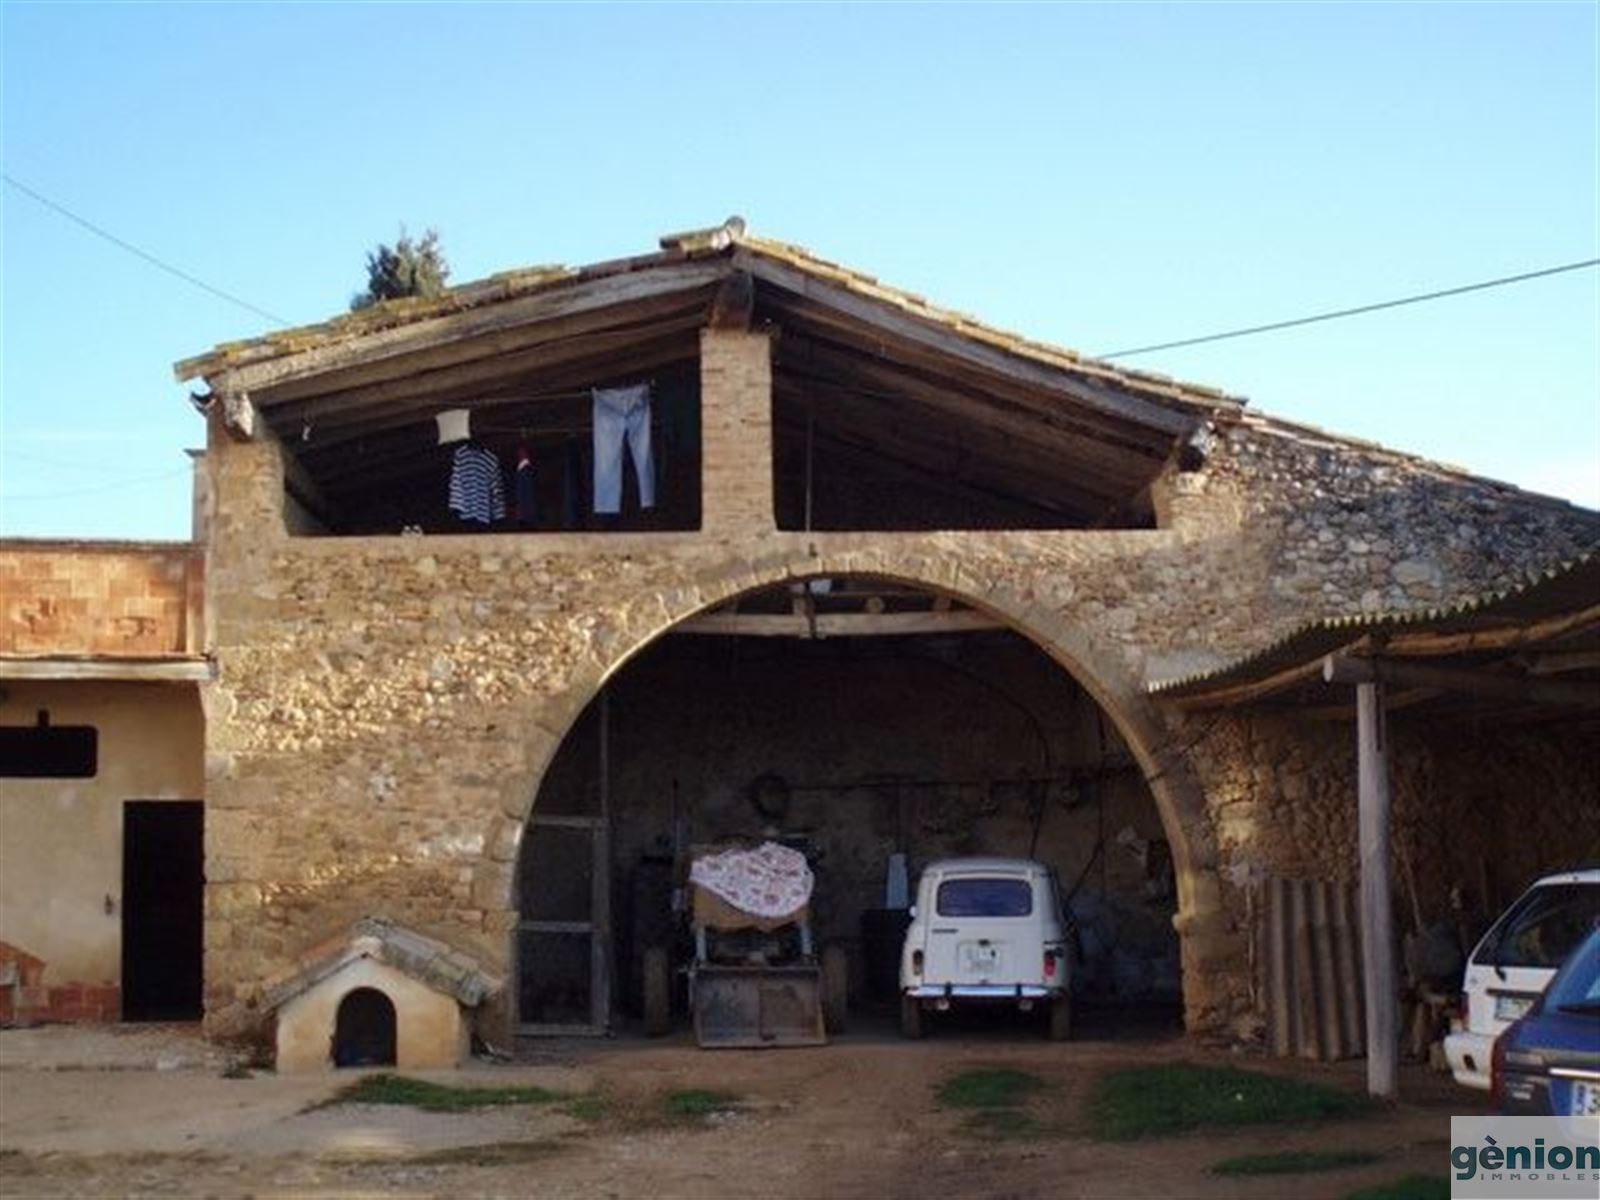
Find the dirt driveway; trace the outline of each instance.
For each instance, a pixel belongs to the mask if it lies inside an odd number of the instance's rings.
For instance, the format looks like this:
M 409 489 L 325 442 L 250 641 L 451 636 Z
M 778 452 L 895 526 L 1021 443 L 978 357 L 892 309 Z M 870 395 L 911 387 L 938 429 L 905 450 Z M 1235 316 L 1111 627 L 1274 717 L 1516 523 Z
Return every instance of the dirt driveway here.
M 1204 1050 L 1174 1035 L 1110 1040 L 1091 1030 L 1065 1046 L 1006 1030 L 975 1030 L 908 1044 L 877 1032 L 855 1033 L 823 1049 L 755 1052 L 697 1050 L 686 1038 L 539 1045 L 528 1062 L 427 1075 L 438 1082 L 487 1086 L 526 1084 L 601 1098 L 586 1110 L 550 1105 L 445 1113 L 353 1104 L 306 1111 L 353 1076 L 227 1078 L 199 1053 L 89 1058 L 62 1051 L 74 1036 L 67 1030 L 0 1033 L 0 1195 L 47 1195 L 703 1197 L 717 1196 L 1256 1197 L 1334 1197 L 1412 1172 L 1443 1174 L 1449 1115 L 1482 1107 L 1443 1079 L 1413 1071 L 1403 1081 L 1407 1100 L 1372 1117 L 1243 1132 L 1198 1133 L 1134 1144 L 1097 1143 L 1083 1131 L 1083 1109 L 1096 1074 L 1117 1066 L 1180 1060 L 1227 1063 L 1313 1077 L 1359 1090 L 1360 1063 L 1328 1067 L 1249 1060 Z M 1041 1136 L 995 1142 L 962 1131 L 962 1115 L 939 1108 L 935 1089 L 953 1073 L 980 1064 L 1014 1066 L 1038 1075 L 1049 1085 L 1034 1109 L 1048 1128 Z M 1309 1148 L 1378 1150 L 1380 1163 L 1323 1175 L 1224 1179 L 1207 1173 L 1208 1166 L 1231 1155 Z M 713 1089 L 739 1096 L 737 1110 L 690 1122 L 663 1116 L 662 1097 L 684 1089 Z

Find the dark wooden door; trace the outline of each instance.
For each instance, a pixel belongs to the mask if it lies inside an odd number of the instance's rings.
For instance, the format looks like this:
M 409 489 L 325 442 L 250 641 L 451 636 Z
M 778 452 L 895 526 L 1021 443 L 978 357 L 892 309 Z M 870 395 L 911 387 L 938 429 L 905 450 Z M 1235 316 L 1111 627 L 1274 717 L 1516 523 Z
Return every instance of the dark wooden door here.
M 129 801 L 124 806 L 122 926 L 122 1012 L 125 1020 L 194 1020 L 202 1016 L 203 876 L 203 803 L 192 801 Z

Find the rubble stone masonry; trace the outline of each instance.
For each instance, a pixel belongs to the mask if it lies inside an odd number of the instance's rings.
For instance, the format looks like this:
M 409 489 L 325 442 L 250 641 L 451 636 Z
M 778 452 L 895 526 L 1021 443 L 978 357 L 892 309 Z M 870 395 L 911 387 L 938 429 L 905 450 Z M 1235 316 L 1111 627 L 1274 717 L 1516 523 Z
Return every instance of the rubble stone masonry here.
M 281 451 L 269 438 L 235 442 L 213 417 L 207 465 L 215 508 L 207 561 L 208 628 L 218 679 L 206 686 L 207 1020 L 219 1035 L 259 1030 L 261 983 L 302 951 L 369 915 L 435 935 L 509 975 L 518 844 L 542 775 L 568 727 L 612 672 L 678 621 L 745 591 L 800 576 L 866 572 L 949 593 L 1005 619 L 1071 671 L 1107 710 L 1146 775 L 1175 853 L 1187 1020 L 1196 1032 L 1228 1033 L 1248 1026 L 1252 1009 L 1241 885 L 1229 868 L 1265 836 L 1259 806 L 1284 785 L 1279 766 L 1252 773 L 1274 750 L 1233 753 L 1205 717 L 1168 716 L 1145 695 L 1145 682 L 1225 662 L 1316 616 L 1431 606 L 1504 585 L 1600 541 L 1600 517 L 1397 455 L 1250 417 L 1219 429 L 1204 470 L 1165 478 L 1157 497 L 1161 528 L 1135 531 L 780 533 L 773 526 L 768 340 L 763 334 L 707 330 L 701 356 L 705 467 L 703 530 L 686 533 L 295 538 L 285 527 Z M 1291 824 L 1304 837 L 1352 840 L 1353 817 Z M 1354 813 L 1347 780 L 1322 793 Z M 1333 738 L 1298 754 L 1354 754 Z M 504 999 L 485 1031 L 503 1037 L 509 1014 Z

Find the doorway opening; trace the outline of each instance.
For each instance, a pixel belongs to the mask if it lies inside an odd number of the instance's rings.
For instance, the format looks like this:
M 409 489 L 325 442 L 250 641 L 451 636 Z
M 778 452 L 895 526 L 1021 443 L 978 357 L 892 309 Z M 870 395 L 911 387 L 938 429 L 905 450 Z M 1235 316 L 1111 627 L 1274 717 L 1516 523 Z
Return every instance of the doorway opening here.
M 339 1067 L 395 1066 L 397 1053 L 397 1019 L 394 1004 L 381 990 L 362 986 L 353 990 L 343 997 L 337 1010 L 332 1050 L 335 1065 Z
M 683 944 L 686 868 L 690 855 L 731 841 L 775 840 L 804 852 L 815 876 L 812 910 L 818 945 L 840 945 L 848 956 L 852 1009 L 887 1014 L 897 1001 L 900 943 L 916 878 L 928 863 L 953 856 L 1036 858 L 1054 870 L 1077 934 L 1079 998 L 1120 1033 L 1174 1028 L 1182 1018 L 1174 859 L 1151 789 L 1112 721 L 1074 677 L 1027 638 L 957 599 L 871 576 L 834 576 L 761 589 L 680 624 L 620 669 L 569 732 L 544 775 L 523 842 L 519 881 L 523 920 L 518 966 L 523 1033 L 548 1032 L 550 1006 L 531 1018 L 528 1000 L 572 995 L 570 1022 L 596 1032 L 644 1014 L 650 948 Z
M 199 1020 L 203 1012 L 203 801 L 129 801 L 124 804 L 122 915 L 122 1010 L 125 1021 Z

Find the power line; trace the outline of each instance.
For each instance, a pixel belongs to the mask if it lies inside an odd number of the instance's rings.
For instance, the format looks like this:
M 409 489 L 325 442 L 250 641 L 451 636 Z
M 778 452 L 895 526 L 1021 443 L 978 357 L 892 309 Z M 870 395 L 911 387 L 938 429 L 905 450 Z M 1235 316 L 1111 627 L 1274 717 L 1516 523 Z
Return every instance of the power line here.
M 0 173 L 6 183 L 48 208 L 99 237 L 136 256 L 159 269 L 215 296 L 281 326 L 289 326 L 287 320 L 212 285 L 167 262 L 89 221 L 6 173 Z
M 1102 359 L 1112 359 L 1235 338 L 1338 319 L 1512 284 L 1600 265 L 1600 259 L 1590 259 L 1461 286 L 1288 320 L 1162 343 L 1131 348 L 1094 356 Z
M 101 484 L 52 492 L 41 492 L 18 494 L 0 494 L 0 505 L 16 502 L 46 501 L 122 490 L 192 474 L 191 468 L 185 467 L 174 470 L 133 476 Z

